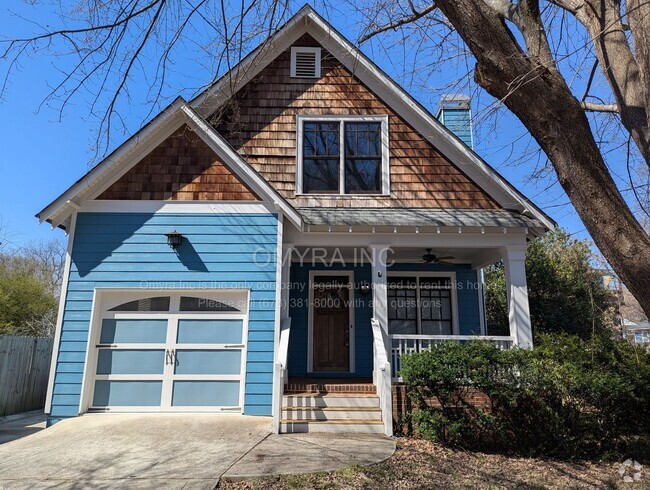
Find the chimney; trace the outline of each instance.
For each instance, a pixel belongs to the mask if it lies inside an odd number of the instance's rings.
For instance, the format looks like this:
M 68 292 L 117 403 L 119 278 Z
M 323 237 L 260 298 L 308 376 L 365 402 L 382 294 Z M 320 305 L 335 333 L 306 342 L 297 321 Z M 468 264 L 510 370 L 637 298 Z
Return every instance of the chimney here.
M 473 139 L 471 119 L 471 109 L 470 98 L 463 94 L 446 94 L 441 97 L 436 113 L 436 118 L 469 147 L 473 149 Z

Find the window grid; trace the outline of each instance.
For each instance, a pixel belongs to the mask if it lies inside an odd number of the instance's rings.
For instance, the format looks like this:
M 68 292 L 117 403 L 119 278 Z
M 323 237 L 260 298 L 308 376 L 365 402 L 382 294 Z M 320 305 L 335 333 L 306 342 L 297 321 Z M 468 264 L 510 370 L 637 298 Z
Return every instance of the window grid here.
M 389 329 L 391 322 L 414 321 L 409 316 L 407 311 L 403 314 L 391 304 L 399 299 L 415 297 L 416 301 L 415 316 L 415 333 L 421 335 L 428 334 L 423 327 L 423 322 L 437 322 L 440 329 L 448 330 L 449 335 L 453 334 L 453 303 L 451 291 L 451 277 L 432 278 L 415 276 L 417 277 L 395 277 L 389 278 L 387 291 L 388 299 L 388 317 Z M 440 308 L 434 308 L 435 301 L 441 301 Z M 429 304 L 428 313 L 425 309 L 423 301 Z M 406 290 L 403 284 L 406 280 Z M 396 287 L 396 284 L 401 284 L 401 287 Z
M 360 194 L 371 195 L 389 195 L 388 144 L 387 120 L 385 116 L 351 117 L 342 116 L 342 118 L 322 116 L 313 118 L 298 116 L 298 124 L 300 128 L 299 146 L 300 150 L 299 180 L 299 194 L 332 194 L 344 196 Z M 338 126 L 338 152 L 334 154 L 329 152 L 321 154 L 307 153 L 308 141 L 317 126 Z M 338 166 L 338 187 L 331 182 L 326 188 L 315 188 L 307 181 L 314 172 L 309 167 L 315 165 L 317 161 L 333 164 L 335 159 Z M 345 131 L 353 132 L 357 143 L 360 134 L 365 134 L 367 139 L 366 151 L 373 154 L 363 157 L 357 154 L 360 148 L 356 148 L 353 155 Z M 375 181 L 367 185 L 362 185 L 355 189 L 348 185 L 346 169 L 355 170 L 358 179 L 371 178 Z M 378 138 L 377 143 L 373 145 L 370 141 L 371 134 Z

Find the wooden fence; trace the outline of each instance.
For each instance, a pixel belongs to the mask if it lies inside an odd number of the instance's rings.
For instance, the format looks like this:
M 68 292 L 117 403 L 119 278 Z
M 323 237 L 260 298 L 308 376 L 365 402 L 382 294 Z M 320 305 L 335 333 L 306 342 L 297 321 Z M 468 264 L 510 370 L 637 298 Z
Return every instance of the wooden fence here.
M 48 381 L 48 377 L 53 344 L 53 338 L 22 337 L 7 335 L 0 335 L 0 416 L 8 415 L 36 409 L 44 407 Z

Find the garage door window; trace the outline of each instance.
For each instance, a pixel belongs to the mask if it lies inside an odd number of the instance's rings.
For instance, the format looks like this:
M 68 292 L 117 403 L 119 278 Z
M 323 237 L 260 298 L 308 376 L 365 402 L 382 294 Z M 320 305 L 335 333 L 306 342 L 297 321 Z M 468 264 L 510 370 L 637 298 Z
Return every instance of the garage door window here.
M 230 410 L 241 411 L 243 386 L 243 368 L 245 360 L 247 292 L 214 291 L 204 296 L 183 295 L 179 293 L 149 298 L 137 298 L 122 302 L 107 294 L 107 306 L 102 315 L 95 337 L 92 389 L 89 402 L 90 411 L 155 411 Z

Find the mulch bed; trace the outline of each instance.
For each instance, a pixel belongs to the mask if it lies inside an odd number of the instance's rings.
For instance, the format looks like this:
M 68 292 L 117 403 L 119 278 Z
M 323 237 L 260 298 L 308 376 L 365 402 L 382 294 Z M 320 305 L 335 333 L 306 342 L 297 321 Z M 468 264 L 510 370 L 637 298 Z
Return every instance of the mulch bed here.
M 447 489 L 460 488 L 483 489 L 539 489 L 548 488 L 593 489 L 650 489 L 650 477 L 647 467 L 642 467 L 640 481 L 626 484 L 619 472 L 622 463 L 588 462 L 570 462 L 528 458 L 520 458 L 450 449 L 435 443 L 409 438 L 399 438 L 396 452 L 388 461 L 368 467 L 355 467 L 334 472 L 311 475 L 292 475 L 235 482 L 222 481 L 217 488 L 226 490 L 281 489 L 289 488 L 320 489 Z

